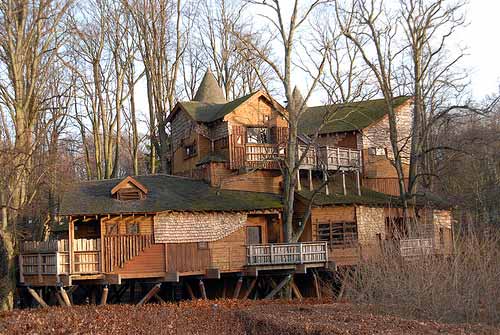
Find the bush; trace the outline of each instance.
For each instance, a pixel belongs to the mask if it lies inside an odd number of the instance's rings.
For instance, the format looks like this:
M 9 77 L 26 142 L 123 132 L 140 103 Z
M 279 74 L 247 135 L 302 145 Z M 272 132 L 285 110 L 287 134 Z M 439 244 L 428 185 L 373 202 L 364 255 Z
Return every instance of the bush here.
M 416 259 L 404 260 L 394 253 L 385 254 L 380 260 L 362 262 L 356 270 L 345 281 L 345 296 L 355 302 L 375 304 L 394 312 L 408 314 L 414 317 L 420 317 L 451 322 L 483 322 L 491 324 L 500 324 L 500 234 L 491 234 L 487 237 L 463 236 L 455 241 L 453 255 L 448 257 L 429 256 Z

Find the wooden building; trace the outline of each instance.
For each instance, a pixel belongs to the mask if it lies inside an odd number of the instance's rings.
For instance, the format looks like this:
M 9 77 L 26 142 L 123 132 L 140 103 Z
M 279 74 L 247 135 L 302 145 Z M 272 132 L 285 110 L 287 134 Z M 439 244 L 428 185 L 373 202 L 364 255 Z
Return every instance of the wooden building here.
M 317 285 L 315 270 L 356 264 L 362 259 L 380 256 L 390 246 L 403 256 L 452 252 L 451 215 L 446 205 L 429 197 L 420 197 L 412 211 L 415 222 L 411 229 L 402 222 L 400 205 L 396 193 L 395 171 L 391 164 L 392 152 L 389 146 L 387 116 L 383 101 L 379 100 L 343 105 L 310 107 L 301 122 L 299 155 L 307 151 L 299 172 L 294 221 L 295 225 L 305 225 L 302 237 L 298 243 L 284 243 L 281 215 L 282 176 L 279 168 L 280 160 L 285 157 L 288 132 L 285 109 L 262 90 L 227 103 L 214 75 L 207 72 L 193 101 L 178 103 L 169 116 L 172 140 L 172 175 L 138 176 L 76 184 L 63 194 L 59 215 L 68 221 L 68 233 L 57 240 L 24 243 L 20 255 L 20 282 L 30 287 L 122 284 L 140 281 L 156 284 L 140 302 L 156 297 L 162 283 L 173 283 L 193 297 L 192 281 L 198 281 L 200 296 L 207 297 L 204 280 L 220 280 L 224 283 L 218 296 L 227 296 L 226 278 L 236 280 L 231 297 L 246 297 L 258 288 L 270 298 L 291 279 L 295 295 L 302 296 L 293 279 L 294 274 L 308 274 Z M 401 97 L 395 100 L 401 143 L 407 143 L 411 128 L 411 98 Z M 323 182 L 327 184 L 314 199 L 310 219 L 302 223 L 303 214 L 316 187 Z M 279 276 L 279 285 L 272 280 L 256 284 L 258 277 Z M 307 145 L 316 129 L 320 129 L 317 143 Z M 326 112 L 332 116 L 328 123 L 322 124 Z

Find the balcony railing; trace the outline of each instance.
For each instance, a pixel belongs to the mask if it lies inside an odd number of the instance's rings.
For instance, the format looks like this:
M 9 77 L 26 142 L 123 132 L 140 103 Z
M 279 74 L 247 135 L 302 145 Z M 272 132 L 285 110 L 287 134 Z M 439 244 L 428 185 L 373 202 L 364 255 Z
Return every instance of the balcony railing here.
M 253 266 L 278 265 L 317 263 L 326 263 L 328 260 L 328 250 L 326 242 L 307 242 L 303 243 L 277 244 L 255 245 L 247 246 L 247 266 Z
M 329 146 L 321 146 L 317 148 L 311 146 L 303 160 L 301 165 L 301 169 L 317 169 L 338 170 L 342 169 L 347 170 L 355 170 L 361 168 L 361 151 L 356 149 L 344 148 Z M 299 157 L 301 157 L 303 153 L 308 147 L 302 144 L 299 148 Z
M 278 168 L 278 160 L 285 157 L 285 148 L 279 146 L 275 144 L 246 144 L 245 149 L 245 154 L 246 166 L 250 167 L 267 168 Z

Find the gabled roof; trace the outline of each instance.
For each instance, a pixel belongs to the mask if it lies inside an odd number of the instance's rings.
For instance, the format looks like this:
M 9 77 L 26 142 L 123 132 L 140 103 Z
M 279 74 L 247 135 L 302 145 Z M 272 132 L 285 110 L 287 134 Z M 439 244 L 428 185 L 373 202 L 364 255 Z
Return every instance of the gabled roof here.
M 164 211 L 236 211 L 273 209 L 282 208 L 280 196 L 273 194 L 215 189 L 202 181 L 167 175 L 150 175 L 148 176 L 137 176 L 133 178 L 148 189 L 148 195 L 145 199 L 139 200 L 121 201 L 112 197 L 110 192 L 120 180 L 116 179 L 83 182 L 72 185 L 62 194 L 59 215 L 84 215 L 134 213 L 154 213 Z
M 147 188 L 132 177 L 128 176 L 122 180 L 112 189 L 111 190 L 111 195 L 113 195 L 121 189 L 124 188 L 130 183 L 145 194 L 149 193 L 148 192 Z
M 317 106 L 308 108 L 301 117 L 299 121 L 299 131 L 308 135 L 314 134 L 317 129 L 324 123 L 319 133 L 322 134 L 361 130 L 381 120 L 387 113 L 386 103 L 384 99 L 377 99 L 365 101 L 342 104 Z M 393 106 L 398 107 L 409 101 L 411 97 L 400 96 L 394 99 Z
M 196 101 L 209 104 L 223 104 L 227 102 L 222 89 L 219 85 L 215 77 L 211 71 L 207 70 L 197 91 L 193 100 Z

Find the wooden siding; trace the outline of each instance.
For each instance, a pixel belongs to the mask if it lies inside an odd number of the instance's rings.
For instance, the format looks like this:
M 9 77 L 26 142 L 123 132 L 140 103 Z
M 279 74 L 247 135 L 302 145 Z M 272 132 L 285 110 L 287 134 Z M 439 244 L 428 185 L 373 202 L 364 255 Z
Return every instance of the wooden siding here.
M 167 266 L 168 272 L 177 272 L 181 273 L 192 272 L 203 272 L 211 266 L 210 261 L 210 252 L 208 248 L 202 250 L 199 246 L 199 243 L 181 243 L 179 244 L 167 244 Z
M 165 249 L 163 244 L 152 244 L 151 246 L 143 251 L 138 255 L 134 257 L 125 263 L 123 267 L 114 271 L 114 273 L 127 274 L 137 274 L 152 273 L 165 272 Z

